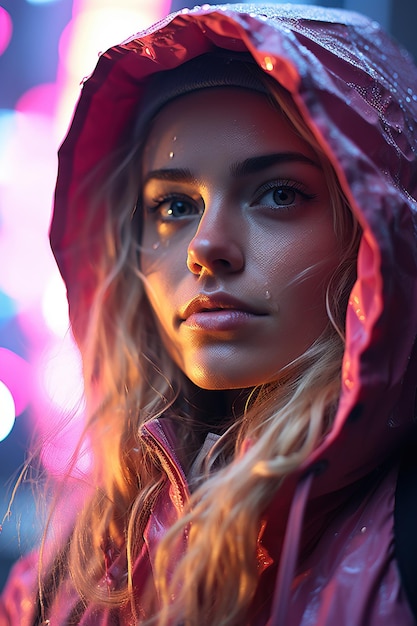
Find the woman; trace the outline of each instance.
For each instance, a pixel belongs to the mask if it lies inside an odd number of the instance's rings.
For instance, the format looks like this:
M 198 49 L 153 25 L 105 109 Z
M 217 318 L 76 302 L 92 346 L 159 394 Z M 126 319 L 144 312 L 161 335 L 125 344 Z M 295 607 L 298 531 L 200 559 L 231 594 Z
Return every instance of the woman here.
M 417 72 L 409 59 L 371 22 L 357 14 L 306 7 L 233 5 L 183 11 L 102 56 L 92 77 L 86 82 L 68 135 L 61 149 L 51 243 L 68 290 L 72 327 L 83 356 L 88 414 L 85 436 L 92 443 L 95 465 L 86 494 L 66 539 L 42 549 L 40 557 L 18 565 L 4 595 L 4 624 L 150 624 L 311 626 L 416 624 L 399 567 L 393 510 L 401 461 L 416 429 L 414 415 L 417 276 L 415 239 Z

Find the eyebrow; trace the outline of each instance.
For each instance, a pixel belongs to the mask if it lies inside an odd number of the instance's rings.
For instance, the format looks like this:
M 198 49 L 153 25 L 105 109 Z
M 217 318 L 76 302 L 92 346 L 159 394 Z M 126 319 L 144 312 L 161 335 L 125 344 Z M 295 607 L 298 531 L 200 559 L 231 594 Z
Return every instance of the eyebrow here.
M 198 183 L 197 179 L 192 173 L 190 169 L 186 168 L 180 168 L 176 169 L 172 168 L 163 169 L 155 170 L 148 172 L 144 178 L 143 183 L 143 187 L 151 180 L 159 180 L 164 181 L 179 182 Z
M 232 175 L 237 178 L 261 171 L 274 165 L 286 163 L 297 162 L 305 163 L 315 167 L 320 168 L 320 165 L 315 161 L 304 154 L 299 152 L 283 152 L 281 153 L 276 153 L 258 156 L 246 159 L 244 161 L 235 163 L 231 165 L 230 170 Z
M 301 152 L 283 152 L 257 156 L 246 159 L 244 161 L 233 163 L 230 167 L 230 173 L 235 178 L 240 178 L 266 169 L 274 165 L 286 163 L 297 162 L 305 163 L 320 169 L 320 164 Z M 164 181 L 194 183 L 198 183 L 197 179 L 190 169 L 186 168 L 168 168 L 166 169 L 154 170 L 147 173 L 143 182 L 144 187 L 151 179 Z

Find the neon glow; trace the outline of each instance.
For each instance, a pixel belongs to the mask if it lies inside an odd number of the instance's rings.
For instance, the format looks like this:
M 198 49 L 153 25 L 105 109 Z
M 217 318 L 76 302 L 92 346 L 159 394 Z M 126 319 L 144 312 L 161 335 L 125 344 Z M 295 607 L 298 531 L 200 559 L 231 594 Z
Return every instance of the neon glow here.
M 14 425 L 16 415 L 13 397 L 7 386 L 0 380 L 0 441 L 4 440 L 10 433 Z
M 120 0 L 112 4 L 101 0 L 72 0 L 72 17 L 61 35 L 55 82 L 39 83 L 23 91 L 17 100 L 14 110 L 0 109 L 0 265 L 8 270 L 0 273 L 0 329 L 12 321 L 28 354 L 28 362 L 11 350 L 0 347 L 0 381 L 10 417 L 3 436 L 7 437 L 16 416 L 30 406 L 29 418 L 36 430 L 50 442 L 43 455 L 45 467 L 56 475 L 61 475 L 67 467 L 83 427 L 84 407 L 80 357 L 68 331 L 69 324 L 65 290 L 49 247 L 48 236 L 57 166 L 57 149 L 67 130 L 80 89 L 80 81 L 93 70 L 100 52 L 156 21 L 169 11 L 170 0 Z M 12 13 L 0 7 L 0 54 L 8 48 L 13 32 Z M 86 471 L 90 463 L 89 451 L 84 449 L 73 470 Z M 42 6 L 46 16 L 46 6 L 54 0 L 26 0 L 28 4 Z M 52 430 L 64 417 L 68 426 L 53 434 Z M 3 403 L 0 418 L 4 423 Z
M 40 381 L 43 391 L 62 415 L 66 414 L 75 416 L 79 416 L 83 411 L 84 407 L 83 400 L 83 388 L 81 359 L 78 351 L 69 334 L 63 340 L 53 344 L 43 356 L 39 363 Z
M 83 431 L 85 406 L 83 392 L 82 368 L 80 355 L 69 333 L 61 341 L 54 342 L 38 364 L 39 389 L 44 393 L 43 401 L 50 415 L 52 409 L 54 417 L 53 422 L 42 420 L 38 415 L 38 426 L 41 432 L 46 438 L 46 443 L 42 451 L 42 460 L 44 465 L 50 473 L 56 476 L 63 475 L 71 467 L 71 473 L 76 474 L 88 471 L 91 463 L 91 455 L 85 444 L 74 462 L 73 457 L 76 451 L 77 443 Z
M 59 0 L 25 0 L 30 4 L 34 5 L 51 4 L 55 2 L 59 2 Z
M 42 298 L 42 310 L 45 321 L 48 327 L 52 332 L 60 337 L 64 337 L 68 331 L 69 327 L 68 306 L 65 286 L 57 270 L 48 282 Z
M 6 50 L 10 42 L 13 30 L 12 21 L 10 15 L 4 8 L 0 6 L 0 56 Z
M 59 74 L 61 81 L 61 97 L 57 114 L 57 120 L 61 133 L 64 134 L 80 90 L 80 81 L 92 72 L 97 62 L 100 53 L 160 19 L 164 15 L 169 12 L 170 4 L 169 0 L 156 0 L 152 3 L 147 0 L 121 0 L 112 6 L 108 2 L 106 7 L 98 0 L 73 0 L 73 18 L 62 33 L 59 46 L 60 69 Z

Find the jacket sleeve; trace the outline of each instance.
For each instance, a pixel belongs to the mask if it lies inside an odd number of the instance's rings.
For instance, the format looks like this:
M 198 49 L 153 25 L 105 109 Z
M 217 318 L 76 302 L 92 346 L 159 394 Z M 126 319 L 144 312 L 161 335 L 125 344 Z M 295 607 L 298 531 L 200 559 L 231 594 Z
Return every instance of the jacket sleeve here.
M 37 572 L 37 565 L 38 557 L 37 553 L 31 553 L 18 561 L 13 568 L 0 599 L 0 626 L 32 626 L 33 617 L 36 598 Z

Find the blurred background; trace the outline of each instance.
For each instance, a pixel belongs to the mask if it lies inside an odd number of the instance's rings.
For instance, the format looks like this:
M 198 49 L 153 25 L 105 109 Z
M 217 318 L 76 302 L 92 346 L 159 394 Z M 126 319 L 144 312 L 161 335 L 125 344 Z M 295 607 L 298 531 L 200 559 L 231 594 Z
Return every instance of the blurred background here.
M 56 152 L 69 124 L 82 79 L 92 71 L 99 52 L 149 25 L 169 12 L 194 5 L 180 0 L 12 0 L 0 0 L 0 525 L 0 590 L 13 562 L 35 544 L 39 535 L 40 522 L 30 485 L 23 485 L 10 509 L 8 505 L 14 484 L 30 449 L 33 436 L 56 432 L 43 449 L 42 460 L 44 473 L 59 477 L 69 460 L 71 445 L 80 429 L 83 417 L 82 389 L 79 358 L 69 333 L 65 291 L 49 249 L 48 232 L 56 171 Z M 315 3 L 329 7 L 341 7 L 362 12 L 378 21 L 417 58 L 417 0 L 323 0 Z M 73 417 L 70 424 L 62 425 L 61 418 L 70 412 Z M 82 457 L 85 469 L 89 459 L 87 454 Z

